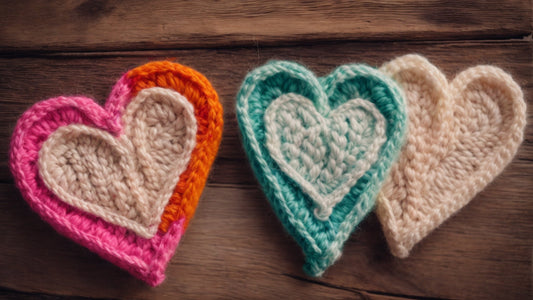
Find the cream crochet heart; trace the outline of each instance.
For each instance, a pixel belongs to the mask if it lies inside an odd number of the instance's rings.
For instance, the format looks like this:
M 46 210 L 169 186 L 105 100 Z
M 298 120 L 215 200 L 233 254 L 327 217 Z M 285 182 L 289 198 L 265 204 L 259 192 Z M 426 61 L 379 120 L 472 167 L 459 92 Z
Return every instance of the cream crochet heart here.
M 109 222 L 129 229 L 146 238 L 152 238 L 156 233 L 165 207 L 181 174 L 189 163 L 191 153 L 195 145 L 197 127 L 193 107 L 185 97 L 173 90 L 155 87 L 141 90 L 126 108 L 122 118 L 125 131 L 116 137 L 105 131 L 92 127 L 78 124 L 61 127 L 49 136 L 42 146 L 39 155 L 39 172 L 47 187 L 63 201 L 70 205 L 97 216 Z
M 372 102 L 362 99 L 354 99 L 350 100 L 322 116 L 311 101 L 303 96 L 297 94 L 289 93 L 281 96 L 272 102 L 265 112 L 266 145 L 272 157 L 286 174 L 300 185 L 303 191 L 309 195 L 316 204 L 315 215 L 322 220 L 327 220 L 331 214 L 335 205 L 340 202 L 355 184 L 360 177 L 368 171 L 378 158 L 381 147 L 386 140 L 386 120 Z
M 384 65 L 381 70 L 393 77 L 405 90 L 409 117 L 408 138 L 399 159 L 392 168 L 378 198 L 377 213 L 392 253 L 399 257 L 407 257 L 412 247 L 448 218 L 464 206 L 480 191 L 499 174 L 514 156 L 523 138 L 523 130 L 526 123 L 525 114 L 526 108 L 521 90 L 508 74 L 495 67 L 487 66 L 476 66 L 461 73 L 449 84 L 444 75 L 424 58 L 414 55 L 408 55 L 394 60 Z

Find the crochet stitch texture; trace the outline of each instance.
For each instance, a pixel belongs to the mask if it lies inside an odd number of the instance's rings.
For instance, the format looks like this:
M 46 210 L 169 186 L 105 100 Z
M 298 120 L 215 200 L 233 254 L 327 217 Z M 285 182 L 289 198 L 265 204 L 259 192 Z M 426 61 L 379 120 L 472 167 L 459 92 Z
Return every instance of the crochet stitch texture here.
M 377 212 L 391 251 L 397 257 L 407 257 L 412 247 L 448 218 L 464 206 L 502 171 L 512 159 L 523 139 L 523 132 L 526 122 L 526 107 L 521 90 L 511 77 L 500 69 L 490 66 L 478 66 L 470 68 L 457 75 L 450 84 L 441 72 L 424 58 L 416 55 L 405 55 L 386 64 L 380 69 L 394 78 L 404 88 L 409 114 L 409 130 L 406 143 L 398 160 L 395 164 L 378 197 Z
M 249 73 L 243 83 L 237 98 L 237 115 L 245 149 L 257 178 L 277 215 L 287 230 L 301 246 L 306 257 L 305 271 L 312 276 L 319 276 L 340 257 L 343 245 L 349 235 L 373 207 L 376 195 L 392 163 L 395 159 L 403 143 L 407 119 L 402 95 L 396 84 L 377 70 L 364 65 L 343 65 L 326 77 L 318 78 L 304 67 L 292 62 L 274 61 Z
M 57 97 L 37 103 L 22 115 L 17 124 L 12 139 L 10 153 L 10 166 L 17 185 L 30 206 L 59 232 L 86 247 L 152 285 L 159 285 L 164 280 L 164 271 L 189 221 L 192 217 L 220 142 L 222 131 L 222 109 L 217 95 L 205 77 L 190 68 L 165 61 L 150 63 L 127 72 L 115 85 L 104 108 L 86 97 Z
M 123 115 L 124 133 L 117 139 L 105 131 L 88 126 L 76 124 L 58 128 L 44 143 L 39 154 L 39 168 L 40 174 L 47 187 L 62 200 L 73 206 L 99 217 L 111 223 L 133 230 L 142 237 L 151 238 L 156 234 L 162 213 L 172 194 L 176 180 L 190 161 L 191 152 L 195 145 L 197 127 L 193 107 L 183 96 L 172 90 L 155 87 L 140 91 L 127 107 Z

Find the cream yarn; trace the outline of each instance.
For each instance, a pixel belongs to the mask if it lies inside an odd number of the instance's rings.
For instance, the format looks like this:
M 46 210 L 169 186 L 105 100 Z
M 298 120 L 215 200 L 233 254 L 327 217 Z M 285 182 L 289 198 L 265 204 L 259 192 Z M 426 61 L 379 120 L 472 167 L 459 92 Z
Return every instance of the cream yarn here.
M 272 157 L 278 164 L 281 170 L 299 184 L 303 191 L 307 193 L 316 204 L 314 213 L 317 218 L 324 221 L 328 220 L 336 204 L 340 202 L 355 184 L 370 168 L 377 160 L 382 146 L 386 140 L 386 120 L 373 103 L 363 99 L 351 99 L 323 116 L 317 110 L 312 102 L 304 96 L 292 93 L 288 93 L 281 96 L 272 102 L 265 112 L 266 145 Z
M 396 59 L 384 65 L 381 70 L 394 78 L 404 88 L 409 116 L 408 137 L 399 159 L 395 164 L 378 197 L 377 213 L 391 251 L 397 257 L 407 257 L 412 247 L 453 214 L 464 206 L 503 170 L 513 157 L 523 139 L 523 132 L 526 122 L 526 107 L 521 90 L 511 77 L 500 69 L 492 66 L 476 66 L 461 73 L 449 84 L 444 75 L 424 58 L 416 55 L 408 55 Z
M 173 90 L 156 87 L 141 90 L 126 108 L 122 120 L 124 124 L 124 133 L 117 138 L 105 131 L 89 126 L 77 124 L 62 127 L 52 133 L 42 146 L 39 155 L 39 172 L 47 187 L 63 201 L 77 208 L 100 217 L 109 222 L 130 229 L 145 238 L 153 237 L 156 233 L 165 207 L 168 203 L 180 174 L 184 171 L 189 162 L 196 140 L 197 125 L 192 104 L 183 96 Z

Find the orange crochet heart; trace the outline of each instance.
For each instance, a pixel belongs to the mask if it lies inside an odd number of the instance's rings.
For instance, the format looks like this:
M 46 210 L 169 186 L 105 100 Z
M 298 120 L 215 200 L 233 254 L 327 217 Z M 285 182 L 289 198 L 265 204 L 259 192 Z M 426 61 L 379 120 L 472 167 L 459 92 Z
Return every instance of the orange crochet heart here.
M 177 220 L 185 215 L 185 227 L 187 225 L 194 213 L 204 186 L 206 182 L 210 167 L 214 160 L 219 147 L 223 128 L 223 111 L 217 94 L 209 82 L 203 75 L 192 69 L 182 65 L 166 61 L 149 63 L 129 71 L 127 75 L 133 83 L 131 89 L 133 93 L 133 97 L 141 90 L 154 87 L 168 88 L 176 91 L 187 98 L 194 107 L 194 112 L 197 122 L 197 128 L 196 145 L 192 152 L 189 164 L 186 169 L 181 175 L 178 182 L 161 218 L 159 229 L 166 232 L 172 222 Z

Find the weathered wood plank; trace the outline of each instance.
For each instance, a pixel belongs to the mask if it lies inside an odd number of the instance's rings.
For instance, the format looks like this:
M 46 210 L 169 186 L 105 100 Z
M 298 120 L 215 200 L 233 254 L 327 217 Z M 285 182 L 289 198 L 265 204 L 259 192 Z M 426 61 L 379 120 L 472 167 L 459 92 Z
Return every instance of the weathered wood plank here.
M 36 292 L 25 292 L 17 291 L 0 287 L 0 299 L 9 300 L 18 300 L 22 299 L 27 300 L 63 300 L 67 299 L 72 300 L 90 300 L 88 299 L 95 300 L 95 299 L 102 300 L 107 300 L 104 298 L 92 298 L 76 296 L 65 296 L 53 294 L 47 294 Z
M 249 46 L 300 42 L 354 40 L 374 41 L 379 40 L 443 40 L 519 37 L 531 34 L 531 2 L 526 0 L 486 0 L 464 1 L 442 0 L 420 1 L 405 0 L 383 1 L 325 1 L 317 0 L 292 2 L 279 0 L 267 1 L 181 1 L 163 0 L 146 2 L 141 1 L 88 0 L 84 1 L 3 1 L 0 5 L 0 52 L 76 50 L 116 50 L 212 47 L 244 45 Z
M 104 298 L 84 297 L 68 295 L 46 294 L 38 292 L 23 292 L 2 288 L 0 288 L 0 299 L 9 300 L 64 300 L 109 300 L 113 298 Z M 391 300 L 414 299 L 412 298 L 404 297 L 400 295 L 392 295 L 369 293 L 365 293 L 361 292 L 363 298 L 359 297 L 342 290 L 338 293 L 338 297 L 330 293 L 326 295 L 320 294 L 310 298 L 321 297 L 321 299 L 347 299 L 345 297 L 352 299 L 377 300 Z M 210 299 L 208 298 L 216 299 L 213 295 L 203 299 Z M 268 298 L 269 295 L 261 295 L 261 298 Z M 247 297 L 238 297 L 242 299 Z M 191 298 L 196 299 L 193 295 Z
M 324 75 L 340 64 L 351 62 L 364 62 L 375 67 L 399 55 L 416 52 L 426 56 L 450 76 L 470 66 L 478 64 L 494 64 L 510 72 L 529 95 L 533 95 L 531 56 L 533 49 L 531 42 L 511 42 L 406 43 L 387 43 L 383 44 L 363 43 L 345 43 L 329 45 L 248 49 L 244 48 L 229 50 L 192 50 L 114 53 L 110 54 L 64 54 L 40 57 L 0 58 L 0 117 L 3 121 L 0 125 L 0 182 L 12 181 L 7 166 L 7 154 L 10 137 L 18 117 L 35 102 L 58 95 L 81 94 L 93 97 L 103 103 L 112 86 L 122 73 L 136 66 L 155 59 L 175 58 L 179 62 L 190 66 L 205 74 L 218 92 L 225 109 L 225 128 L 221 148 L 211 176 L 211 183 L 255 185 L 255 181 L 247 164 L 240 141 L 234 110 L 235 96 L 243 79 L 247 72 L 271 59 L 283 59 L 296 60 L 306 64 L 319 75 Z M 518 159 L 533 158 L 533 150 L 528 150 Z M 528 130 L 527 135 L 529 142 L 533 142 L 533 132 Z
M 488 63 L 497 65 L 510 72 L 523 88 L 530 104 L 533 91 L 531 54 L 532 43 L 516 42 L 396 43 L 372 44 L 348 43 L 312 46 L 221 50 L 195 50 L 115 53 L 109 54 L 64 54 L 45 57 L 1 58 L 0 63 L 0 158 L 0 193 L 0 273 L 0 285 L 21 291 L 68 295 L 133 299 L 192 298 L 269 298 L 293 295 L 303 298 L 357 298 L 428 297 L 474 299 L 526 299 L 531 297 L 531 254 L 533 242 L 533 207 L 530 202 L 533 191 L 533 122 L 527 127 L 526 139 L 513 163 L 469 205 L 417 246 L 409 259 L 401 260 L 390 256 L 377 219 L 372 214 L 346 244 L 344 256 L 322 279 L 311 281 L 300 270 L 303 260 L 300 249 L 283 230 L 255 182 L 241 150 L 233 108 L 235 95 L 246 72 L 272 58 L 297 60 L 308 65 L 319 74 L 325 74 L 337 65 L 348 62 L 364 61 L 375 67 L 397 55 L 414 52 L 424 54 L 450 75 L 475 64 Z M 217 89 L 225 108 L 226 126 L 221 150 L 196 215 L 167 271 L 169 279 L 160 288 L 150 288 L 81 247 L 61 237 L 32 213 L 10 182 L 5 161 L 8 139 L 18 115 L 36 101 L 60 94 L 87 94 L 101 100 L 105 98 L 112 85 L 121 72 L 152 59 L 159 59 L 171 56 L 205 74 Z M 529 109 L 529 121 L 533 116 Z

